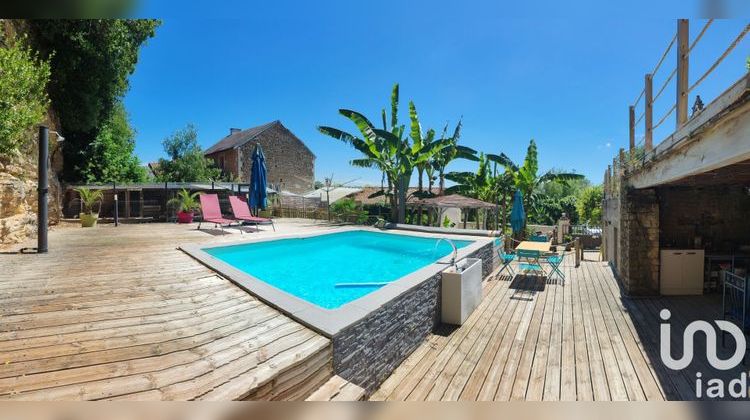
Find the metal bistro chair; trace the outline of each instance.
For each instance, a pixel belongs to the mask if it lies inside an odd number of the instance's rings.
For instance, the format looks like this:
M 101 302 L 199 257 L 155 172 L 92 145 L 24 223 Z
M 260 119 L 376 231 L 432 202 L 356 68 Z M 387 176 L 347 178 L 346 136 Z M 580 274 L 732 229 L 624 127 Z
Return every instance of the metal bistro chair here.
M 530 241 L 535 242 L 548 242 L 548 237 L 545 235 L 532 235 L 529 239 Z
M 536 274 L 540 274 L 545 277 L 547 274 L 542 265 L 540 259 L 542 254 L 538 251 L 530 250 L 517 249 L 516 254 L 519 260 L 520 265 L 519 269 L 525 273 L 529 272 L 533 272 Z
M 553 279 L 551 278 L 556 275 L 561 279 L 563 286 L 565 283 L 565 276 L 561 269 L 562 264 L 564 260 L 565 254 L 565 250 L 560 254 L 555 254 L 549 255 L 546 259 L 548 264 L 550 265 L 551 269 L 548 279 Z
M 502 266 L 498 273 L 498 277 L 503 271 L 507 270 L 512 278 L 515 276 L 515 272 L 510 264 L 515 260 L 515 255 L 511 252 L 512 253 L 505 253 L 504 248 L 503 242 L 501 238 L 496 238 L 494 241 L 494 246 L 498 248 L 497 251 Z

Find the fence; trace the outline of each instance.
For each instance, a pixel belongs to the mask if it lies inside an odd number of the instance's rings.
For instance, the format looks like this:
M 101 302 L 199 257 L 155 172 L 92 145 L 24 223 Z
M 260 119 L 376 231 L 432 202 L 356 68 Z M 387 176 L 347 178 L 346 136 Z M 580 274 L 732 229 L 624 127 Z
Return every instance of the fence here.
M 80 185 L 68 186 L 63 196 L 63 214 L 65 218 L 76 218 L 83 209 L 76 188 L 81 187 L 102 191 L 103 197 L 99 207 L 99 214 L 102 219 L 113 219 L 115 215 L 115 206 L 117 206 L 117 216 L 124 221 L 174 221 L 176 209 L 167 203 L 183 188 L 193 192 L 212 192 L 218 195 L 222 211 L 231 214 L 231 207 L 228 201 L 228 195 L 245 195 L 249 190 L 249 184 L 209 182 L 205 183 L 170 183 L 111 184 L 105 185 Z M 321 200 L 317 198 L 308 198 L 283 194 L 269 194 L 269 208 L 265 213 L 280 217 L 301 217 L 317 219 L 323 219 L 327 216 L 321 213 Z

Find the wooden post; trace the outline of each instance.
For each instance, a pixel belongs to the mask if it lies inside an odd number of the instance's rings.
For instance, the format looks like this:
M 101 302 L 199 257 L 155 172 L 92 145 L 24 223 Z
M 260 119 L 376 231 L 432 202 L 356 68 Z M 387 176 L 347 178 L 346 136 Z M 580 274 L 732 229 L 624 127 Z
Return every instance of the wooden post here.
M 645 150 L 648 151 L 652 150 L 653 146 L 653 74 L 646 74 L 645 79 L 645 115 L 644 119 L 645 121 Z
M 575 266 L 577 269 L 580 265 L 581 257 L 580 247 L 581 247 L 580 237 L 576 237 L 574 241 L 575 259 Z
M 635 147 L 635 110 L 634 106 L 629 106 L 629 149 L 632 153 Z
M 678 45 L 677 50 L 677 70 L 676 75 L 677 79 L 676 98 L 677 103 L 676 110 L 676 128 L 679 129 L 687 122 L 688 114 L 688 71 L 689 59 L 688 55 L 689 43 L 689 19 L 678 19 L 677 38 Z

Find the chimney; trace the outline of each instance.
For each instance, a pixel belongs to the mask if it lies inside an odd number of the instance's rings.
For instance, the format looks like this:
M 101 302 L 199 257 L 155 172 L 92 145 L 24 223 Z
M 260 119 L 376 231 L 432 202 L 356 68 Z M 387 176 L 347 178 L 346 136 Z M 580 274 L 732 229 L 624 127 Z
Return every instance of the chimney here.
M 229 135 L 231 135 L 235 133 L 239 132 L 242 130 L 239 128 L 230 128 L 229 131 L 230 131 Z

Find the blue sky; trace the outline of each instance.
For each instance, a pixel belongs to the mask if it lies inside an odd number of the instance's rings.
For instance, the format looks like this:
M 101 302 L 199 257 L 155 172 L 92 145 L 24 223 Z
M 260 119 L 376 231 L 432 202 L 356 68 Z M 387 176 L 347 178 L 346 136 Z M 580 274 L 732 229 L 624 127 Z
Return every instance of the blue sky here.
M 620 6 L 607 6 L 595 16 L 582 8 L 575 18 L 567 18 L 559 6 L 538 17 L 528 10 L 480 2 L 471 7 L 435 6 L 428 2 L 337 2 L 277 2 L 263 5 L 231 2 L 205 9 L 192 5 L 175 9 L 164 2 L 144 3 L 135 15 L 163 18 L 163 25 L 143 49 L 125 101 L 137 133 L 136 152 L 144 163 L 162 157 L 161 139 L 190 122 L 197 126 L 201 145 L 206 148 L 227 134 L 230 126 L 245 128 L 279 119 L 316 153 L 316 179 L 332 175 L 339 182 L 356 179 L 355 184 L 379 184 L 378 172 L 350 167 L 348 161 L 358 156 L 354 150 L 317 132 L 316 125 L 331 125 L 352 132 L 356 129 L 336 112 L 340 108 L 356 109 L 378 122 L 380 109 L 387 106 L 394 81 L 401 84 L 401 120 L 406 124 L 408 99 L 415 100 L 424 128 L 453 125 L 463 116 L 463 144 L 496 155 L 502 151 L 520 162 L 530 138 L 537 140 L 542 170 L 553 168 L 578 171 L 597 183 L 619 147 L 627 147 L 627 108 L 642 90 L 644 74 L 653 68 L 674 34 L 677 22 L 668 16 L 668 1 L 649 18 L 635 15 Z M 745 25 L 747 20 L 716 20 L 691 55 L 691 84 L 704 72 Z M 696 91 L 707 103 L 744 73 L 750 42 L 746 39 Z M 671 106 L 675 93 L 670 86 L 655 105 L 655 121 Z M 655 90 L 675 66 L 674 50 L 655 77 Z M 672 117 L 655 134 L 656 143 L 675 126 Z M 457 161 L 450 170 L 475 170 L 475 163 Z M 691 40 L 699 32 L 705 20 L 691 20 Z

